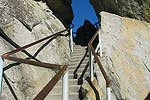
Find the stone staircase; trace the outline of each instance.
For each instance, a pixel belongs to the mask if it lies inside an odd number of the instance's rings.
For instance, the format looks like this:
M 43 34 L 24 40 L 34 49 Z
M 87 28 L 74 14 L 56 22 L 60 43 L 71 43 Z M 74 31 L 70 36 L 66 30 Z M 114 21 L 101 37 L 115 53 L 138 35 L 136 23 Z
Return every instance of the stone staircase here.
M 82 83 L 82 79 L 84 79 L 88 76 L 90 76 L 89 67 L 88 63 L 89 59 L 87 55 L 89 53 L 85 52 L 87 51 L 87 47 L 82 47 L 78 45 L 75 45 L 74 50 L 73 54 L 72 52 L 71 54 L 70 63 L 68 69 L 69 74 L 68 79 L 69 77 L 68 81 L 69 87 L 69 99 L 67 100 L 80 100 L 80 95 L 79 97 L 80 92 L 80 88 Z M 48 96 L 47 96 L 45 100 L 62 100 L 62 80 L 60 80 L 53 89 Z

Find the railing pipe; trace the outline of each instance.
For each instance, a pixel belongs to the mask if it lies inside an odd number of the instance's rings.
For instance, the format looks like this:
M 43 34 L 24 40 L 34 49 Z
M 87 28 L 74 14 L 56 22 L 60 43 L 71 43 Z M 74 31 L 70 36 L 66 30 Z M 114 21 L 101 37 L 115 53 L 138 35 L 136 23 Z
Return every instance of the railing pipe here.
M 108 90 L 106 90 L 107 92 L 107 100 L 111 100 L 111 88 L 109 87 L 105 88 Z
M 1 94 L 2 86 L 2 82 L 3 70 L 3 60 L 0 56 L 0 97 L 1 99 Z
M 65 72 L 67 70 L 68 66 L 63 66 L 61 70 L 53 77 L 50 81 L 38 94 L 33 100 L 44 100 L 45 98 L 54 87 L 59 80 Z
M 68 100 L 68 69 L 67 69 L 63 76 L 63 78 L 62 81 L 63 79 L 62 86 L 62 100 Z
M 46 37 L 34 42 L 19 48 L 18 48 L 15 50 L 8 52 L 7 55 L 10 55 L 18 52 L 30 47 L 39 43 L 43 41 L 53 37 L 53 36 L 57 36 L 61 34 L 63 32 L 68 31 L 72 28 L 68 28 L 68 29 L 58 32 L 52 35 Z
M 99 39 L 99 43 L 100 53 L 100 57 L 102 57 L 102 45 L 101 34 L 101 30 L 99 30 L 99 35 L 98 33 Z
M 92 54 L 90 47 L 88 47 L 89 55 L 89 59 L 90 71 L 90 78 L 92 82 L 94 78 L 93 63 L 93 59 Z
M 70 29 L 70 42 L 71 52 L 73 52 L 73 38 L 72 29 Z

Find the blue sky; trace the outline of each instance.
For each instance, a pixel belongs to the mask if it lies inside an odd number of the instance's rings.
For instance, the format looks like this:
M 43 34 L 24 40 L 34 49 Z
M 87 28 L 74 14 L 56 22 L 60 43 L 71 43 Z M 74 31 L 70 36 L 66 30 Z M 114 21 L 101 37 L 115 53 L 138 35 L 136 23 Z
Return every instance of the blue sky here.
M 94 23 L 98 21 L 97 16 L 96 18 L 96 14 L 93 7 L 92 6 L 89 2 L 89 0 L 72 0 L 72 6 L 74 14 L 74 18 L 72 23 L 75 25 L 75 29 L 74 27 L 73 30 L 75 33 L 77 29 L 82 25 L 83 25 L 85 19 L 89 20 L 90 22 L 94 24 Z

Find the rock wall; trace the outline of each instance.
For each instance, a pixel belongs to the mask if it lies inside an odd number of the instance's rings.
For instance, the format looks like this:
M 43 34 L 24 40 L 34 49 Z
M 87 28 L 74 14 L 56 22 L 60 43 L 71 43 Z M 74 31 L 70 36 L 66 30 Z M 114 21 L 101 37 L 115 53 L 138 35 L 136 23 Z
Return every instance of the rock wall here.
M 65 28 L 61 21 L 57 19 L 57 17 L 53 15 L 53 13 L 45 3 L 41 1 L 27 0 L 0 0 L 0 27 L 4 32 L 6 34 L 15 42 L 19 45 L 23 46 L 30 43 L 45 37 L 53 34 L 57 32 L 65 29 Z M 55 71 L 51 70 L 52 69 L 40 68 L 33 66 L 22 64 L 19 65 L 15 62 L 5 60 L 4 65 L 5 69 L 4 72 L 7 79 L 13 90 L 15 95 L 13 95 L 12 90 L 10 92 L 10 87 L 8 87 L 8 83 L 7 83 L 6 79 L 3 78 L 2 92 L 2 99 L 0 100 L 16 100 L 15 97 L 19 100 L 32 100 L 37 94 L 51 79 L 55 74 Z M 68 64 L 68 61 L 70 54 L 69 42 L 68 37 L 63 36 L 55 38 L 54 38 L 36 45 L 26 50 L 31 54 L 41 61 L 48 62 L 46 63 L 61 64 Z M 0 55 L 15 49 L 14 47 L 7 42 L 1 37 L 0 38 Z M 29 58 L 23 53 L 19 52 L 19 53 L 12 55 L 21 58 Z M 67 35 L 67 32 L 63 33 Z
M 150 23 L 140 21 L 124 17 L 122 17 L 112 14 L 104 12 L 101 12 L 101 28 L 102 32 L 101 34 L 102 44 L 103 56 L 101 59 L 101 61 L 106 71 L 112 82 L 112 95 L 113 99 L 111 100 L 144 100 L 150 92 L 150 49 L 149 51 L 150 45 Z M 105 92 L 106 87 L 105 86 L 105 82 L 99 70 L 96 63 L 96 65 L 94 65 L 98 68 L 94 69 L 96 70 L 98 80 L 103 92 L 104 95 L 106 91 Z M 103 96 L 103 100 L 106 100 L 105 96 Z
M 60 16 L 61 19 L 63 19 L 62 22 L 64 20 L 67 25 L 70 25 L 71 24 L 74 17 L 73 11 L 71 6 L 72 0 L 45 0 L 48 6 L 54 11 L 56 15 Z
M 90 0 L 90 1 L 94 8 L 98 16 L 100 15 L 98 14 L 102 11 L 104 11 L 108 12 L 122 16 L 126 16 L 132 18 L 138 19 L 140 20 L 144 20 L 148 22 L 150 22 L 150 0 Z

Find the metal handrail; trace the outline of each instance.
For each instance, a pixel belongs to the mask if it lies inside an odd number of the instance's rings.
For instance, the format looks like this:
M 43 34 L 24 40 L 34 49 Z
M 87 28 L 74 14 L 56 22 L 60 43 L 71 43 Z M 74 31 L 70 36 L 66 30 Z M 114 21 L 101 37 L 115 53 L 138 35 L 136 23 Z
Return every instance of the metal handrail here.
M 106 82 L 107 90 L 107 99 L 110 100 L 111 100 L 111 96 L 109 95 L 111 95 L 110 90 L 111 84 L 112 86 L 111 81 L 107 75 L 101 63 L 99 58 L 96 53 L 93 46 L 92 45 L 93 42 L 100 31 L 100 27 L 91 39 L 88 44 L 90 50 L 89 53 L 91 58 L 89 59 L 92 59 L 92 57 L 90 53 L 92 50 L 92 53 L 94 56 L 99 67 Z M 92 70 L 91 76 L 92 78 L 93 76 L 93 67 L 91 67 L 92 66 L 93 66 L 90 62 L 90 67 L 92 68 L 89 69 Z M 91 81 L 93 81 L 93 78 L 92 79 Z M 93 60 L 89 61 L 92 62 L 92 61 Z M 90 72 L 91 72 L 91 71 L 90 71 Z
M 53 37 L 53 36 L 57 36 L 61 34 L 63 32 L 71 30 L 73 27 L 69 28 L 68 28 L 62 31 L 56 33 L 52 35 L 51 35 L 39 40 L 24 46 L 16 49 L 17 50 L 14 50 L 2 55 L 1 58 L 10 60 L 15 61 L 21 63 L 30 64 L 28 65 L 33 65 L 41 67 L 50 68 L 61 68 L 60 70 L 52 79 L 39 93 L 34 99 L 35 100 L 44 100 L 44 99 L 53 88 L 61 77 L 67 71 L 68 66 L 66 65 L 61 65 L 46 63 L 45 62 L 33 61 L 26 59 L 19 58 L 15 57 L 11 57 L 11 55 L 16 53 L 20 51 L 24 51 L 25 49 L 37 44 L 43 41 Z
M 39 93 L 33 100 L 43 100 L 43 97 L 44 99 L 53 88 L 59 80 L 63 74 L 64 74 L 68 67 L 69 66 L 63 66 L 62 68 L 52 79 Z

